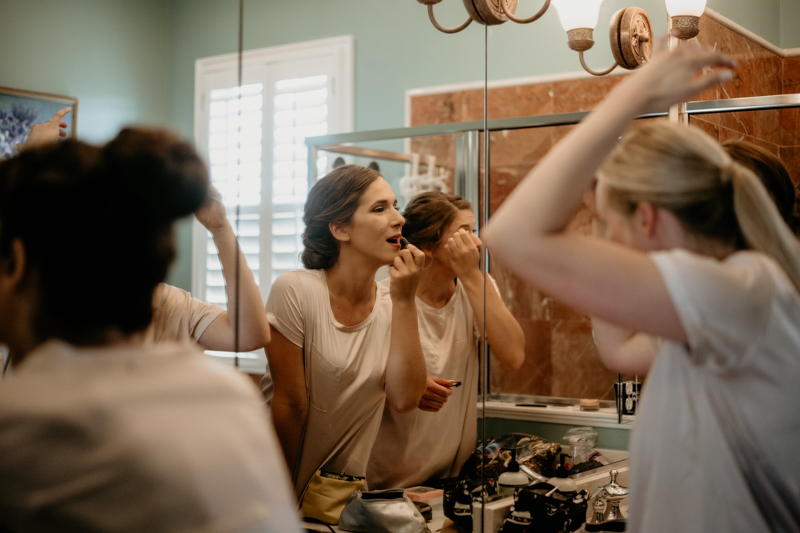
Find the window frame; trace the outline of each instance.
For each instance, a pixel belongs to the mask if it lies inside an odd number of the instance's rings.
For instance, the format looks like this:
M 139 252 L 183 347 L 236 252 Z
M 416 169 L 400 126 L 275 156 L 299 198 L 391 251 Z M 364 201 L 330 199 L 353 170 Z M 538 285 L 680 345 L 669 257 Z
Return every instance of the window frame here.
M 328 133 L 345 133 L 353 131 L 354 99 L 354 38 L 350 35 L 244 51 L 242 55 L 242 83 L 264 82 L 264 104 L 263 115 L 265 119 L 272 111 L 273 84 L 279 73 L 297 62 L 312 62 L 322 60 L 333 63 L 330 70 L 334 72 L 331 92 L 328 98 Z M 211 81 L 231 78 L 231 86 L 235 86 L 238 72 L 238 54 L 233 53 L 197 59 L 195 63 L 194 106 L 194 133 L 195 147 L 208 165 L 208 137 L 209 123 L 208 94 L 216 87 Z M 192 274 L 191 289 L 193 295 L 204 296 L 206 292 L 207 230 L 196 220 L 192 221 Z M 260 214 L 259 225 L 261 229 L 260 245 L 265 248 L 271 261 L 272 217 L 265 207 L 272 196 L 271 180 L 272 176 L 271 164 L 263 164 L 261 176 L 262 184 L 262 199 L 258 210 Z M 263 373 L 266 360 L 262 350 L 240 357 L 240 365 L 243 370 L 253 373 Z M 265 303 L 271 286 L 270 270 L 259 273 L 259 289 Z M 267 150 L 272 151 L 272 131 L 265 128 L 262 140 L 262 162 L 266 159 L 271 162 L 272 156 L 266 157 Z M 212 355 L 231 360 L 234 354 L 226 356 L 224 352 L 213 352 Z

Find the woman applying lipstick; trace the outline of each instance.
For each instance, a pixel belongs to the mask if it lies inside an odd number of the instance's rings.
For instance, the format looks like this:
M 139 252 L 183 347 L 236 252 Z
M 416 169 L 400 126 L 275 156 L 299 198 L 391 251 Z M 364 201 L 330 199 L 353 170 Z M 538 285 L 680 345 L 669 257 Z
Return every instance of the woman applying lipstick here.
M 428 371 L 427 388 L 417 409 L 407 414 L 385 409 L 366 475 L 371 489 L 418 486 L 427 480 L 456 476 L 474 449 L 477 436 L 476 409 L 479 371 L 478 342 L 484 329 L 484 279 L 479 266 L 481 242 L 474 234 L 475 220 L 470 203 L 461 197 L 428 191 L 413 198 L 403 213 L 406 223 L 403 228 L 404 236 L 423 250 L 426 256 L 416 296 L 421 341 Z M 521 328 L 503 303 L 492 280 L 486 287 L 486 334 L 494 357 L 503 364 L 516 369 L 522 365 L 524 358 L 524 336 Z
M 426 387 L 426 368 L 419 341 L 415 294 L 425 254 L 414 246 L 401 250 L 400 236 L 404 220 L 396 208 L 396 199 L 388 183 L 374 170 L 350 165 L 337 168 L 313 185 L 305 205 L 302 261 L 306 269 L 281 274 L 273 285 L 265 308 L 271 325 L 272 344 L 266 349 L 274 388 L 271 406 L 272 416 L 298 496 L 302 496 L 310 481 L 331 472 L 340 477 L 364 478 L 366 463 L 382 417 L 384 404 L 401 413 L 416 409 Z M 375 282 L 375 273 L 383 265 L 390 265 L 391 289 Z M 304 514 L 314 516 L 313 509 L 307 509 L 307 494 L 303 503 Z

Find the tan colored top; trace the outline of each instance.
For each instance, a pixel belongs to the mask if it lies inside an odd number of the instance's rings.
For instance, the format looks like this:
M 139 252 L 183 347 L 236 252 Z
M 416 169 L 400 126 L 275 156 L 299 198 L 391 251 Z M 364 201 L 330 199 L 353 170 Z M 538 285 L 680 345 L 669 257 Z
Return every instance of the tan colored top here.
M 462 382 L 439 411 L 434 413 L 416 409 L 408 413 L 399 413 L 384 408 L 381 425 L 371 455 L 367 472 L 367 480 L 371 489 L 405 488 L 418 485 L 431 478 L 437 479 L 457 476 L 476 446 L 477 434 L 477 396 L 479 371 L 478 344 L 479 334 L 469 300 L 462 284 L 457 284 L 454 294 L 444 307 L 436 309 L 416 298 L 421 343 L 426 362 L 428 376 Z M 381 282 L 388 286 L 389 279 Z
M 52 340 L 30 354 L 0 386 L 0 530 L 156 532 L 178 531 L 299 533 L 295 507 L 278 444 L 256 390 L 246 377 L 204 356 L 197 348 L 173 342 L 151 347 L 130 344 L 112 347 L 78 348 Z
M 294 482 L 296 493 L 301 494 L 314 472 L 319 468 L 360 477 L 366 476 L 367 461 L 380 423 L 385 401 L 385 374 L 389 348 L 392 304 L 388 288 L 377 283 L 375 304 L 369 316 L 356 326 L 344 326 L 333 317 L 324 270 L 297 270 L 282 273 L 273 284 L 266 306 L 267 314 L 271 325 L 292 343 L 303 348 L 309 404 L 308 417 L 297 473 Z
M 153 319 L 150 325 L 142 334 L 145 343 L 149 345 L 170 341 L 187 342 L 185 341 L 197 342 L 210 324 L 224 311 L 222 307 L 195 299 L 187 291 L 162 283 L 156 287 L 153 297 Z

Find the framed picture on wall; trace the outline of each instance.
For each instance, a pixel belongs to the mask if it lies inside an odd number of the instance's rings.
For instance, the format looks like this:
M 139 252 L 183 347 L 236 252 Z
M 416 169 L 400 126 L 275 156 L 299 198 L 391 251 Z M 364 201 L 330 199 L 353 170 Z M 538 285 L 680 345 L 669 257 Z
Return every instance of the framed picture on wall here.
M 31 91 L 0 87 L 0 161 L 16 153 L 15 146 L 25 140 L 32 126 L 37 123 L 42 123 L 52 118 L 55 112 L 66 107 L 70 107 L 72 111 L 63 118 L 68 125 L 66 130 L 68 138 L 76 135 L 78 98 Z

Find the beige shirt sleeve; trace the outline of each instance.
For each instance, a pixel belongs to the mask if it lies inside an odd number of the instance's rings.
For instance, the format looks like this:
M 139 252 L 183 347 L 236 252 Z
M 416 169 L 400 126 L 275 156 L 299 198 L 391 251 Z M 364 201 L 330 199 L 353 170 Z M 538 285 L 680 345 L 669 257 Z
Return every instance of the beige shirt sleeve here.
M 155 343 L 171 341 L 198 341 L 210 324 L 224 311 L 222 307 L 197 300 L 184 290 L 162 283 L 154 290 L 153 307 L 153 321 L 145 333 L 145 341 Z

